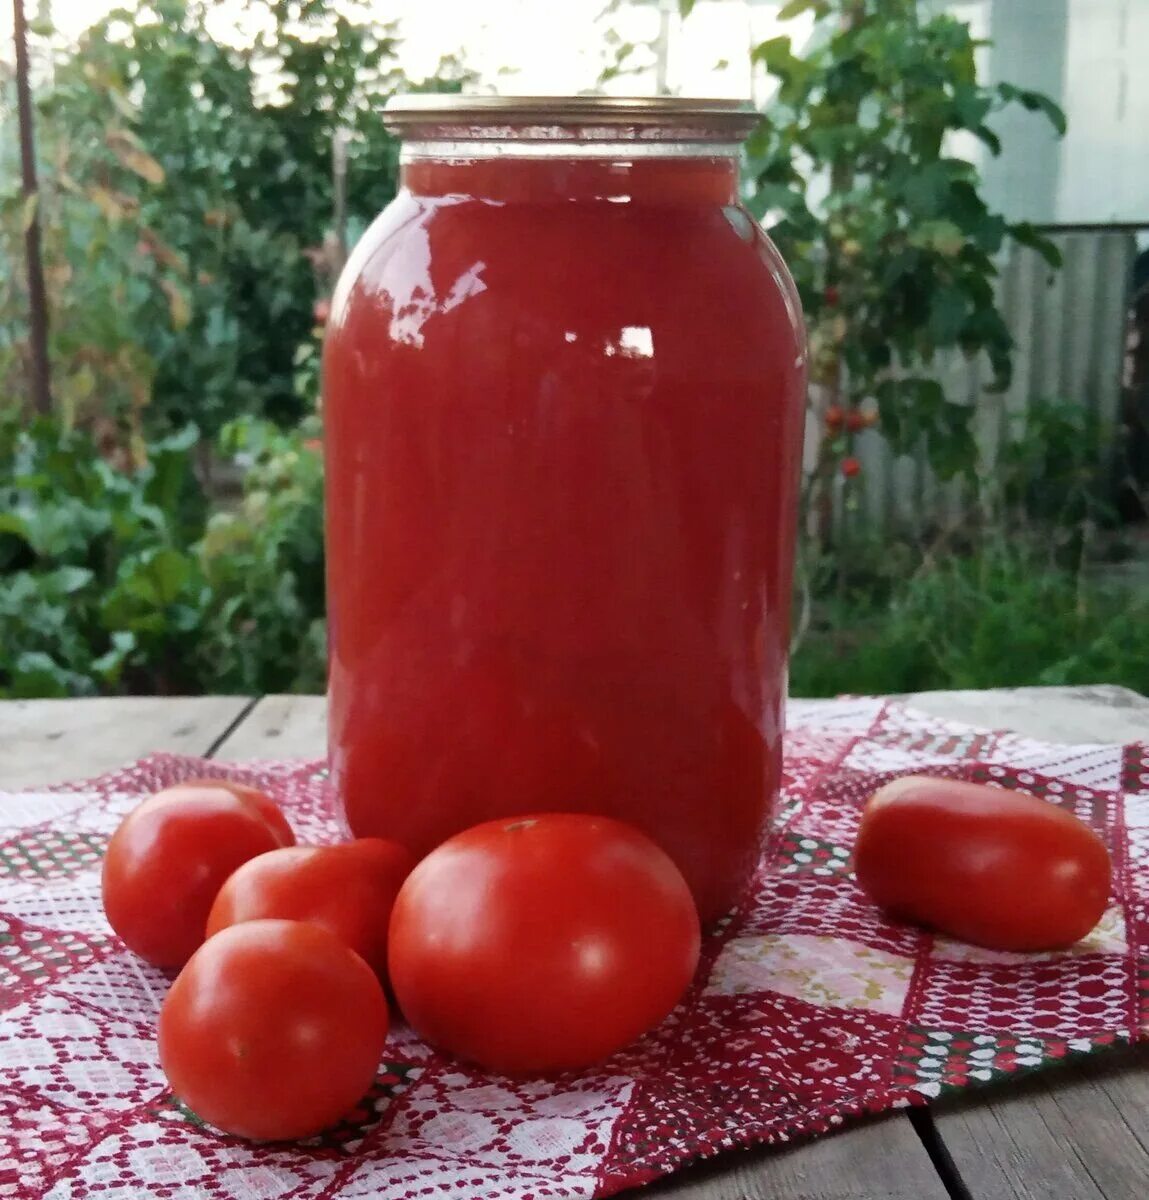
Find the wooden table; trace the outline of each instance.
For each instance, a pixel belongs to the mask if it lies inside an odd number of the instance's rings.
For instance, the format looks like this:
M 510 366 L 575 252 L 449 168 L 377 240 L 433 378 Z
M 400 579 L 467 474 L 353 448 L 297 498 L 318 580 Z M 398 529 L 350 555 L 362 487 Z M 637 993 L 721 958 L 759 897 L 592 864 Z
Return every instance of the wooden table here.
M 1149 1052 L 1128 1051 L 1022 1082 L 909 1114 L 902 1111 L 790 1149 L 735 1153 L 683 1173 L 634 1195 L 681 1200 L 966 1200 L 1148 1200 L 1149 1191 Z M 324 700 L 320 697 L 260 697 L 141 698 L 0 702 L 0 786 L 7 789 L 96 774 L 158 749 L 226 760 L 321 755 L 324 750 Z M 1149 739 L 1149 700 L 1119 687 L 923 693 L 912 702 L 936 715 L 1020 732 L 1049 740 L 1122 742 Z

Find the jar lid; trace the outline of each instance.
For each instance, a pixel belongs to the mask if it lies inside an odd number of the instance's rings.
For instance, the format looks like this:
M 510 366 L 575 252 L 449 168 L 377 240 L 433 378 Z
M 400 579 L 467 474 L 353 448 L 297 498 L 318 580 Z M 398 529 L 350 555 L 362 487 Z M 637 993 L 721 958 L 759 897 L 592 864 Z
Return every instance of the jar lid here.
M 402 137 L 457 137 L 468 127 L 477 138 L 506 137 L 546 140 L 565 137 L 593 138 L 608 130 L 614 137 L 628 129 L 630 136 L 663 138 L 683 136 L 721 142 L 740 142 L 756 125 L 760 117 L 750 101 L 712 98 L 687 98 L 674 96 L 628 97 L 589 95 L 567 96 L 506 96 L 445 93 L 409 93 L 390 96 L 382 115 L 385 126 Z

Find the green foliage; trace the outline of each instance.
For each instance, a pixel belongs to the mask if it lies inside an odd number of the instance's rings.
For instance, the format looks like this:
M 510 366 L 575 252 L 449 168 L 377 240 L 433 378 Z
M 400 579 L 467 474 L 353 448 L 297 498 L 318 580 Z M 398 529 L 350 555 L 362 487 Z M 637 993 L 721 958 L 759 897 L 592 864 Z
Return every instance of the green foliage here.
M 1149 596 L 1050 564 L 1046 548 L 1015 542 L 980 553 L 929 560 L 915 571 L 891 571 L 866 587 L 826 600 L 791 664 L 791 690 L 794 695 L 813 696 L 852 693 L 883 694 L 935 689 L 1033 685 L 1120 684 L 1149 693 Z M 873 547 L 874 561 L 889 560 L 889 546 Z
M 321 0 L 248 0 L 244 20 L 261 31 L 245 49 L 223 44 L 210 36 L 212 5 L 204 0 L 153 0 L 136 8 L 115 11 L 91 27 L 77 48 L 57 52 L 52 78 L 38 92 L 45 256 L 52 312 L 51 364 L 61 419 L 91 428 L 103 450 L 118 446 L 122 463 L 140 462 L 143 440 L 194 422 L 209 437 L 240 412 L 290 422 L 303 412 L 293 381 L 295 347 L 311 334 L 313 301 L 329 289 L 342 257 L 336 211 L 333 149 L 338 136 L 346 158 L 344 224 L 359 229 L 375 216 L 397 185 L 397 147 L 377 117 L 386 95 L 406 84 L 397 69 L 393 31 L 372 17 L 372 5 L 349 0 L 335 7 Z M 15 165 L 15 127 L 0 109 L 0 385 L 12 395 L 24 394 L 26 303 L 20 263 L 23 211 Z
M 1101 493 L 1100 485 L 1106 445 L 1111 443 L 1112 435 L 1094 410 L 1070 401 L 1048 400 L 1031 403 L 1024 414 L 1024 427 L 1006 442 L 994 471 L 994 483 L 1000 490 L 1005 513 L 1014 529 L 1034 522 L 1065 535 L 1087 521 L 1111 521 L 1112 513 Z
M 148 445 L 144 464 L 130 474 L 116 470 L 98 454 L 90 435 L 41 420 L 24 429 L 9 417 L 0 430 L 0 602 L 0 696 L 57 696 L 123 692 L 257 691 L 323 687 L 324 655 L 320 468 L 317 455 L 298 433 L 285 434 L 266 423 L 245 422 L 226 431 L 227 449 L 246 449 L 253 460 L 236 510 L 211 516 L 193 470 L 194 428 Z
M 824 405 L 878 401 L 884 431 L 899 450 L 928 445 L 934 467 L 944 477 L 974 470 L 977 449 L 968 427 L 969 407 L 951 403 L 927 372 L 938 351 L 950 347 L 989 357 L 998 390 L 1010 382 L 1011 339 L 994 299 L 995 256 L 1008 238 L 1036 248 L 1054 263 L 1058 251 L 1028 224 L 1011 224 L 985 206 L 975 165 L 950 153 L 952 135 L 971 134 L 996 154 L 1002 149 L 992 126 L 995 113 L 1012 102 L 1042 112 L 1063 132 L 1064 116 L 1048 98 L 1006 84 L 990 87 L 977 80 L 974 41 L 966 24 L 947 14 L 923 17 L 915 0 L 795 0 L 782 10 L 786 18 L 810 11 L 819 20 L 808 48 L 798 55 L 785 35 L 755 46 L 752 59 L 778 80 L 778 94 L 749 143 L 749 204 L 756 215 L 772 218 L 771 233 L 796 276 L 810 331 L 812 381 L 820 387 Z
M 243 500 L 236 509 L 212 514 L 196 552 L 214 600 L 204 617 L 199 658 L 205 677 L 216 691 L 324 691 L 326 652 L 321 448 L 309 425 L 286 433 L 271 423 L 247 418 L 226 426 L 221 437 L 222 449 L 246 462 Z

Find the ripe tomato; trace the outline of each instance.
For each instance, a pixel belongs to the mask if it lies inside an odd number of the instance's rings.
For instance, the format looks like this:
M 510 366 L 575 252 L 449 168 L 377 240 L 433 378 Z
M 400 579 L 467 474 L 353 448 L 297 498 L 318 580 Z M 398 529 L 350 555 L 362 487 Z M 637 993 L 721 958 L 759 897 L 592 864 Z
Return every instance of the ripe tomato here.
M 338 845 L 319 847 L 292 846 L 267 852 L 243 864 L 222 886 L 208 916 L 206 931 L 209 938 L 225 927 L 255 919 L 272 917 L 306 921 L 322 926 L 359 954 L 381 977 L 386 973 L 388 923 L 396 894 L 415 863 L 413 855 L 397 843 L 375 838 L 366 838 Z
M 866 415 L 858 409 L 852 408 L 845 413 L 845 421 L 846 429 L 850 432 L 857 433 L 867 427 Z
M 1066 810 L 1027 794 L 958 781 L 909 776 L 886 785 L 873 796 L 864 810 L 853 861 L 859 884 L 875 902 L 898 918 L 925 925 L 958 939 L 998 950 L 1029 951 L 1058 949 L 1071 945 L 1094 927 L 1106 908 L 1110 884 L 1110 862 L 1105 846 L 1096 834 Z
M 183 785 L 162 791 L 145 800 L 125 818 L 109 842 L 102 871 L 103 904 L 110 925 L 132 951 L 159 967 L 180 967 L 203 941 L 207 915 L 223 882 L 243 862 L 293 841 L 291 830 L 277 808 L 272 818 L 261 805 L 234 791 L 234 785 L 213 783 L 196 786 Z
M 272 798 L 265 793 L 251 786 L 225 779 L 204 777 L 187 780 L 166 790 L 167 794 L 180 794 L 189 789 L 200 791 L 207 789 L 222 789 L 253 806 L 277 835 L 281 845 L 292 845 L 295 841 L 294 833 L 282 811 Z
M 542 1074 L 584 1067 L 611 1054 L 662 1021 L 679 1000 L 697 967 L 700 939 L 699 922 L 689 888 L 672 860 L 642 833 L 614 819 L 578 814 L 549 814 L 487 822 L 448 839 L 414 869 L 397 897 L 390 927 L 390 977 L 398 1003 L 413 1028 L 428 1041 L 487 1068 L 515 1075 Z
M 841 471 L 844 477 L 848 479 L 856 477 L 861 471 L 861 465 L 858 459 L 854 457 L 847 457 L 841 461 Z
M 831 432 L 836 432 L 841 429 L 844 421 L 844 411 L 840 405 L 834 404 L 828 407 L 825 413 L 825 424 L 827 429 Z
M 308 1137 L 333 1124 L 361 1099 L 375 1076 L 388 1028 L 387 1007 L 379 981 L 362 959 L 326 930 L 306 922 L 259 919 L 226 929 L 210 939 L 194 954 L 165 997 L 159 1019 L 159 1061 L 176 1094 L 200 1117 L 227 1132 L 248 1138 L 272 1140 Z

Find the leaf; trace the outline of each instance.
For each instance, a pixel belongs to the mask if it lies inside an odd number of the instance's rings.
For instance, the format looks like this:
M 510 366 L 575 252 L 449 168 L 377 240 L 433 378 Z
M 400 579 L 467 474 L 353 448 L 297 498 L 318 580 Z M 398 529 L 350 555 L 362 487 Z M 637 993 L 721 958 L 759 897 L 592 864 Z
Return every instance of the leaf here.
M 178 331 L 185 329 L 191 321 L 191 310 L 188 298 L 185 292 L 172 281 L 167 279 L 161 279 L 159 284 L 167 299 L 173 328 Z
M 1019 222 L 1008 227 L 1009 234 L 1016 241 L 1035 250 L 1052 269 L 1059 269 L 1063 264 L 1063 257 L 1060 250 L 1054 242 L 1043 234 L 1030 222 Z
M 966 318 L 968 310 L 967 298 L 964 291 L 954 287 L 939 286 L 930 298 L 929 311 L 929 331 L 935 342 L 941 345 L 948 345 L 953 343 L 959 335 Z
M 126 96 L 117 87 L 110 87 L 107 93 L 113 104 L 123 117 L 128 120 L 133 121 L 137 119 L 138 113 Z
M 998 84 L 998 93 L 1006 102 L 1018 102 L 1027 110 L 1044 113 L 1059 135 L 1064 136 L 1067 129 L 1067 121 L 1063 110 L 1047 96 L 1039 92 L 1020 88 L 1008 83 Z
M 13 512 L 0 512 L 0 534 L 6 533 L 20 538 L 31 547 L 33 546 L 33 532 L 27 519 Z
M 1002 149 L 1002 144 L 999 137 L 985 124 L 981 124 L 976 127 L 972 131 L 990 150 L 994 156 L 1000 156 Z
M 908 239 L 911 245 L 929 248 L 946 257 L 954 257 L 964 248 L 966 240 L 961 230 L 951 221 L 942 219 L 923 222 L 912 231 Z
M 907 207 L 918 216 L 930 218 L 938 216 L 943 208 L 951 186 L 951 178 L 944 164 L 940 162 L 932 162 L 911 174 L 904 184 L 903 195 Z
M 688 17 L 695 6 L 696 0 L 678 0 L 678 8 L 680 17 L 684 19 Z
M 107 652 L 92 661 L 91 668 L 103 678 L 105 682 L 114 683 L 118 681 L 127 657 L 136 648 L 136 638 L 132 632 L 125 630 L 114 630 L 111 635 L 112 646 Z
M 39 204 L 39 192 L 32 192 L 26 196 L 23 204 L 21 222 L 22 233 L 27 234 L 37 216 Z
M 813 8 L 822 7 L 817 0 L 789 0 L 776 14 L 776 20 L 789 20 Z
M 17 657 L 14 666 L 14 676 L 7 694 L 14 698 L 62 698 L 68 696 L 68 674 L 49 654 L 38 651 L 26 651 Z
M 105 139 L 116 158 L 127 168 L 154 185 L 163 184 L 166 174 L 161 164 L 139 145 L 138 138 L 122 129 L 109 131 Z
M 124 217 L 133 213 L 138 209 L 138 205 L 134 199 L 121 193 L 111 191 L 103 186 L 95 185 L 88 190 L 89 197 L 109 222 L 116 223 Z
M 122 580 L 121 586 L 127 595 L 154 608 L 163 608 L 173 603 L 190 580 L 192 572 L 192 563 L 188 556 L 168 547 L 145 552 L 136 559 L 128 576 Z
M 784 79 L 788 78 L 805 65 L 792 53 L 790 36 L 780 35 L 766 40 L 754 47 L 751 53 L 751 61 L 761 63 L 769 72 Z
M 43 577 L 43 582 L 50 586 L 61 595 L 71 595 L 87 586 L 96 577 L 90 569 L 73 566 L 63 566 Z

